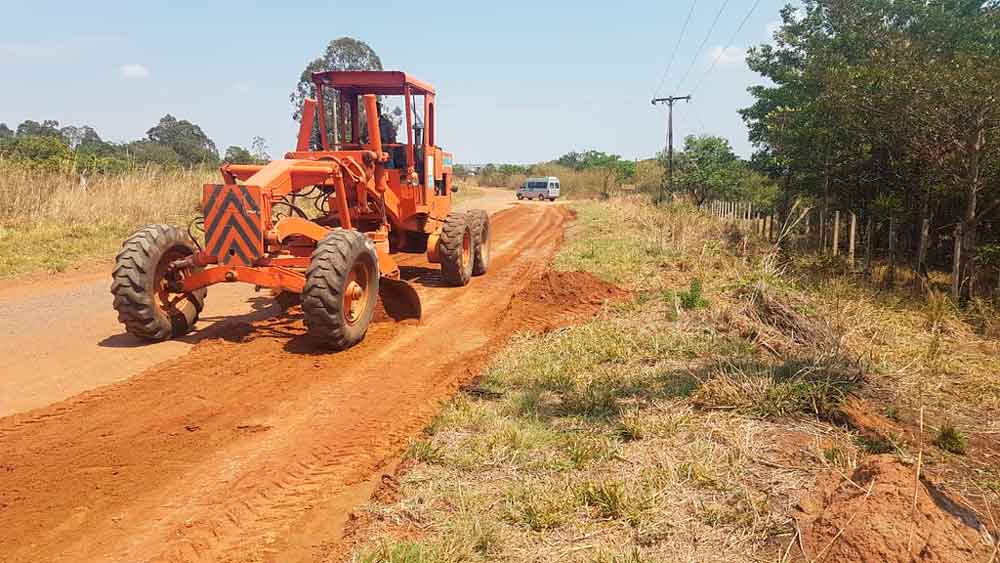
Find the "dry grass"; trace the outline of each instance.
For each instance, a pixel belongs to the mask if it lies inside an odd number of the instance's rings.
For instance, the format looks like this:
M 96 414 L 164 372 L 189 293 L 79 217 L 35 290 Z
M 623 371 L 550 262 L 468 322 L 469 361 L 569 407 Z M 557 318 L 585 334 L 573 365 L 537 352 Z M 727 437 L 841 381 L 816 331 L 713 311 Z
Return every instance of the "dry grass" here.
M 197 213 L 201 184 L 217 180 L 217 172 L 208 170 L 163 170 L 154 168 L 142 169 L 119 175 L 91 176 L 82 185 L 79 176 L 35 171 L 9 162 L 0 162 L 0 277 L 39 269 L 62 270 L 82 259 L 113 254 L 122 239 L 140 225 L 158 222 L 186 225 Z
M 409 449 L 414 468 L 402 476 L 402 501 L 368 507 L 368 541 L 355 552 L 356 561 L 751 561 L 769 558 L 771 542 L 792 537 L 789 515 L 794 492 L 808 485 L 818 470 L 852 468 L 860 454 L 851 434 L 815 421 L 817 412 L 831 408 L 856 381 L 856 372 L 845 373 L 829 354 L 812 359 L 805 355 L 801 365 L 775 361 L 755 340 L 732 330 L 726 319 L 737 315 L 751 323 L 749 301 L 743 291 L 748 279 L 767 280 L 757 257 L 746 255 L 747 245 L 725 242 L 728 227 L 684 205 L 656 209 L 638 198 L 574 203 L 578 215 L 555 265 L 564 270 L 587 270 L 636 291 L 636 299 L 612 306 L 591 323 L 542 335 L 526 334 L 516 337 L 485 372 L 475 393 L 455 398 L 429 428 L 427 437 Z M 490 530 L 488 548 L 478 549 L 482 529 Z M 684 307 L 683 297 L 699 306 Z
M 410 449 L 413 469 L 401 476 L 403 498 L 397 504 L 370 504 L 356 561 L 778 561 L 796 538 L 793 520 L 798 496 L 812 487 L 819 473 L 850 475 L 865 454 L 890 453 L 910 463 L 915 462 L 911 433 L 879 435 L 838 426 L 845 397 L 873 391 L 888 399 L 884 414 L 897 423 L 910 415 L 922 385 L 932 422 L 946 407 L 955 412 L 929 428 L 940 452 L 973 451 L 970 455 L 932 454 L 939 469 L 944 455 L 970 464 L 950 480 L 969 496 L 973 486 L 1000 494 L 1000 472 L 973 464 L 975 439 L 998 433 L 996 418 L 981 409 L 995 400 L 997 343 L 982 336 L 945 300 L 918 303 L 903 295 L 881 293 L 845 276 L 810 277 L 757 238 L 681 204 L 658 209 L 638 198 L 618 198 L 603 202 L 574 202 L 578 216 L 555 263 L 562 270 L 586 270 L 634 291 L 634 299 L 611 306 L 593 322 L 543 335 L 525 334 L 514 339 L 483 375 L 477 393 L 457 397 L 432 424 L 425 439 Z M 682 297 L 696 293 L 704 306 L 684 307 Z
M 859 276 L 841 273 L 820 278 L 804 278 L 802 291 L 810 293 L 813 306 L 820 316 L 839 319 L 845 329 L 842 333 L 843 346 L 861 355 L 879 377 L 880 384 L 893 390 L 898 410 L 916 412 L 922 392 L 930 417 L 940 419 L 951 417 L 951 412 L 956 411 L 955 424 L 977 426 L 985 430 L 997 431 L 1000 423 L 995 414 L 1000 412 L 1000 341 L 990 329 L 997 320 L 992 306 L 983 301 L 961 311 L 943 295 L 933 291 L 930 296 L 903 291 L 892 292 L 864 282 Z M 925 359 L 934 350 L 938 351 L 931 365 Z M 796 270 L 807 268 L 808 264 L 799 263 Z

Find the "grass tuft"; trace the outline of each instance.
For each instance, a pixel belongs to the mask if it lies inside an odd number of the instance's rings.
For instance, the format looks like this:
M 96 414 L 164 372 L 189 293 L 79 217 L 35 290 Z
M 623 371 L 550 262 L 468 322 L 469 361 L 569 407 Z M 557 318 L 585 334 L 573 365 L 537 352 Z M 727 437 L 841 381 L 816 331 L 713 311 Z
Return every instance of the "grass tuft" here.
M 860 377 L 857 372 L 837 363 L 819 363 L 791 360 L 778 365 L 771 365 L 755 361 L 737 361 L 720 362 L 709 374 L 708 378 L 694 394 L 695 405 L 710 408 L 731 408 L 743 413 L 766 418 L 772 418 L 798 413 L 805 413 L 824 418 L 830 417 L 852 389 L 860 383 Z
M 652 504 L 651 499 L 646 495 L 630 489 L 623 482 L 616 480 L 608 480 L 597 482 L 588 482 L 579 487 L 576 494 L 579 504 L 594 509 L 598 518 L 603 518 L 624 521 L 634 527 L 638 527 L 643 523 Z
M 968 438 L 963 432 L 950 423 L 944 423 L 938 430 L 934 440 L 934 444 L 941 449 L 954 454 L 963 455 L 966 453 L 968 446 Z

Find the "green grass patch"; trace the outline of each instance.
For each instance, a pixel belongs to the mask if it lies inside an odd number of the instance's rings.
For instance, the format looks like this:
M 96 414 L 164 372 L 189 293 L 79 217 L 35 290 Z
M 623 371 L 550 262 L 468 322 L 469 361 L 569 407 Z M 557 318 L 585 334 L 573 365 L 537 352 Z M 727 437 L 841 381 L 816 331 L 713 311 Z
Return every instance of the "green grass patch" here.
M 799 360 L 790 360 L 778 365 L 772 365 L 753 360 L 720 361 L 708 374 L 705 381 L 695 394 L 695 402 L 702 406 L 718 408 L 732 408 L 750 415 L 773 418 L 798 413 L 805 413 L 826 418 L 832 415 L 850 391 L 858 386 L 860 382 L 857 371 L 835 362 L 806 362 Z
M 0 277 L 7 277 L 18 274 L 35 271 L 61 272 L 74 266 L 84 259 L 96 257 L 107 259 L 113 256 L 123 241 L 132 231 L 130 226 L 117 223 L 98 223 L 91 225 L 42 224 L 29 226 L 0 228 Z
M 941 449 L 948 452 L 960 455 L 964 455 L 968 447 L 968 438 L 961 430 L 949 423 L 944 423 L 938 430 L 934 439 L 934 444 Z
M 578 218 L 555 262 L 559 269 L 589 271 L 606 280 L 638 290 L 633 301 L 615 305 L 590 322 L 544 334 L 520 334 L 495 356 L 474 390 L 453 399 L 431 423 L 425 440 L 412 444 L 408 456 L 418 461 L 403 488 L 408 492 L 398 506 L 380 508 L 379 523 L 400 522 L 407 528 L 427 531 L 420 541 L 397 539 L 388 524 L 361 553 L 380 561 L 502 560 L 507 561 L 656 561 L 676 559 L 678 552 L 693 560 L 716 559 L 719 553 L 755 553 L 785 520 L 762 507 L 746 469 L 757 457 L 759 418 L 807 411 L 808 405 L 832 402 L 833 390 L 823 389 L 821 377 L 762 362 L 752 341 L 720 329 L 714 316 L 725 311 L 725 294 L 710 304 L 711 289 L 734 281 L 725 244 L 708 239 L 721 228 L 691 208 L 611 201 L 574 203 Z M 749 395 L 738 384 L 723 390 L 718 379 L 734 374 L 719 367 L 731 364 L 748 366 L 758 360 L 755 376 L 769 379 L 765 388 Z M 678 323 L 664 322 L 671 310 L 699 311 Z M 710 396 L 718 408 L 696 408 Z M 692 549 L 688 537 L 705 538 Z

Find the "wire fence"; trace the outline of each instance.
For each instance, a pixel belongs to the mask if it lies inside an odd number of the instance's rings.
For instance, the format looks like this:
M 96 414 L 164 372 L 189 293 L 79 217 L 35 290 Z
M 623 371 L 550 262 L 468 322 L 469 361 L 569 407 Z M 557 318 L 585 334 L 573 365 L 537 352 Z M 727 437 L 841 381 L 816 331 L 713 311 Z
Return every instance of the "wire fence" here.
M 914 285 L 927 288 L 932 264 L 949 263 L 949 291 L 957 301 L 961 294 L 963 278 L 960 274 L 962 262 L 962 225 L 958 223 L 931 231 L 930 221 L 925 218 L 917 230 L 906 224 L 908 234 L 915 234 L 904 252 L 899 243 L 902 229 L 899 221 L 892 217 L 886 218 L 851 210 L 829 210 L 793 207 L 783 218 L 774 213 L 755 210 L 751 202 L 711 200 L 700 205 L 703 211 L 723 220 L 738 222 L 742 227 L 769 242 L 816 252 L 842 260 L 849 271 L 861 273 L 872 279 L 877 278 L 887 286 L 893 286 L 907 276 Z M 994 299 L 1000 301 L 1000 263 L 981 268 L 978 282 L 983 283 L 985 275 L 994 275 L 991 292 Z M 936 243 L 932 248 L 932 238 Z

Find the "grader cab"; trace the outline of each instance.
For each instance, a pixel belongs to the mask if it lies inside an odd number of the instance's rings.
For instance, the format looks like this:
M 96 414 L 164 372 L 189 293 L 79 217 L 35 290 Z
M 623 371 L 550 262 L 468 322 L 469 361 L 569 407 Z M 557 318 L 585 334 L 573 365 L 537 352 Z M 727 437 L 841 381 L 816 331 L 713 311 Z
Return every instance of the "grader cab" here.
M 281 159 L 260 165 L 223 164 L 222 183 L 203 186 L 201 218 L 195 220 L 204 230 L 204 244 L 188 229 L 165 225 L 147 225 L 125 241 L 117 257 L 111 290 L 119 319 L 129 333 L 146 340 L 160 341 L 185 334 L 193 328 L 205 302 L 208 285 L 241 282 L 269 289 L 283 307 L 300 303 L 308 332 L 332 349 L 343 350 L 363 340 L 380 295 L 386 312 L 395 319 L 420 317 L 421 309 L 417 291 L 402 279 L 395 255 L 400 252 L 426 253 L 427 261 L 440 264 L 442 279 L 452 286 L 462 286 L 488 269 L 490 244 L 488 215 L 480 209 L 462 213 L 452 211 L 452 155 L 436 145 L 434 88 L 400 71 L 331 71 L 312 74 L 316 97 L 304 101 L 296 149 Z M 382 101 L 392 96 L 402 101 L 403 108 L 389 114 Z M 382 138 L 395 135 L 405 126 L 403 139 Z

